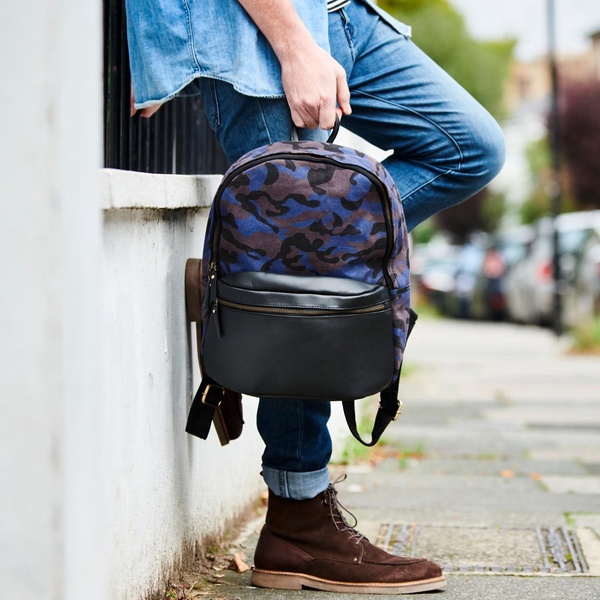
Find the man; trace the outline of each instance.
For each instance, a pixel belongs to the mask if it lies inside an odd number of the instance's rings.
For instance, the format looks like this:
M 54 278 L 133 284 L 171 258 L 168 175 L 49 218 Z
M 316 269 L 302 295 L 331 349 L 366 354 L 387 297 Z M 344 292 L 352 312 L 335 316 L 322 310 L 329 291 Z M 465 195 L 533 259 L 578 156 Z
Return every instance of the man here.
M 135 108 L 148 117 L 166 100 L 181 92 L 201 92 L 206 114 L 229 160 L 233 161 L 252 148 L 291 138 L 294 127 L 300 139 L 324 139 L 325 131 L 332 128 L 337 114 L 345 126 L 377 146 L 394 151 L 384 162 L 400 190 L 409 231 L 437 211 L 463 201 L 484 187 L 497 173 L 505 160 L 502 132 L 486 111 L 410 41 L 410 29 L 365 0 L 188 0 L 178 3 L 173 0 L 127 0 L 129 38 Z M 373 546 L 343 518 L 327 468 L 332 448 L 327 426 L 331 407 L 323 401 L 260 399 L 257 427 L 264 441 L 263 476 L 270 490 L 268 514 L 257 548 L 252 583 L 265 587 L 297 590 L 304 586 L 333 591 L 365 593 L 411 593 L 445 588 L 445 580 L 438 565 L 427 560 L 392 556 Z

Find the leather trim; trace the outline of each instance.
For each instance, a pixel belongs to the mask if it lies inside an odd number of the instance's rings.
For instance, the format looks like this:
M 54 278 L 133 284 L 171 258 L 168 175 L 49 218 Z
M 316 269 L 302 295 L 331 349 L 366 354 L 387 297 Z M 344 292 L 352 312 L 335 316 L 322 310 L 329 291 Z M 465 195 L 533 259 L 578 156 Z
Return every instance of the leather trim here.
M 299 397 L 330 400 L 346 400 L 366 397 L 389 386 L 394 378 L 394 347 L 391 309 L 358 315 L 294 316 L 276 315 L 233 309 L 220 305 L 216 316 L 210 318 L 205 337 L 204 364 L 206 373 L 221 385 L 233 390 L 259 397 Z
M 389 293 L 386 287 L 355 280 L 320 276 L 299 276 L 252 272 L 243 272 L 223 277 L 218 283 L 218 296 L 229 301 L 255 306 L 295 308 L 314 308 L 335 311 L 367 308 L 383 304 L 388 305 L 390 301 Z

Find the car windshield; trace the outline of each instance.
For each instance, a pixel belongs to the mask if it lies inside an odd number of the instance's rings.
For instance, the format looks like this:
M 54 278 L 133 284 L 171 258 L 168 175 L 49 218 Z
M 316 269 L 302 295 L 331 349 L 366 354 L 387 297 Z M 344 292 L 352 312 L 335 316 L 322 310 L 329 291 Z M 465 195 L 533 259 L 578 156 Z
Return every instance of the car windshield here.
M 518 242 L 506 242 L 502 243 L 499 249 L 507 265 L 512 266 L 526 255 L 528 245 L 524 242 Z
M 561 232 L 560 239 L 560 248 L 562 254 L 566 253 L 570 254 L 575 253 L 580 250 L 588 233 L 588 229 L 577 229 L 579 230 L 565 231 Z

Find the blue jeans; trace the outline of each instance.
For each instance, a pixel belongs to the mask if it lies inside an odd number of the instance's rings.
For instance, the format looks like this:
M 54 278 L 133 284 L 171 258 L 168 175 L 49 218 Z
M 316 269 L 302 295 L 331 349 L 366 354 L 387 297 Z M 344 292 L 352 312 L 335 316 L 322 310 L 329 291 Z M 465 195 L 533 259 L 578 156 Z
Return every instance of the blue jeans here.
M 401 35 L 361 3 L 352 3 L 344 9 L 329 15 L 329 35 L 332 55 L 345 69 L 350 87 L 352 114 L 343 118 L 343 126 L 379 147 L 394 151 L 383 162 L 400 190 L 409 231 L 433 214 L 467 199 L 481 189 L 497 174 L 504 162 L 504 139 L 498 124 L 482 107 L 409 39 Z M 258 428 L 266 446 L 263 458 L 263 476 L 268 486 L 276 495 L 297 499 L 313 498 L 329 485 L 328 463 L 333 449 L 326 425 L 330 415 L 330 407 L 327 401 L 260 399 L 258 414 Z M 201 88 L 206 113 L 228 158 L 232 161 L 253 148 L 280 140 L 290 139 L 293 126 L 286 100 L 242 96 L 227 83 L 204 78 Z M 298 132 L 299 139 L 324 139 L 325 132 L 303 129 Z

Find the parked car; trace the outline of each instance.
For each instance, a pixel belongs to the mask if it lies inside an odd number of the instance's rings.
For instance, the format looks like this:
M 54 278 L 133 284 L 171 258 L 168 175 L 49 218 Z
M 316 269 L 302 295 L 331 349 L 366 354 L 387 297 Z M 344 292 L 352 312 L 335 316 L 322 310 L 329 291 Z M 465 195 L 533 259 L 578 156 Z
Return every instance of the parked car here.
M 454 274 L 454 285 L 452 290 L 448 295 L 445 308 L 447 314 L 454 317 L 467 319 L 473 317 L 473 295 L 478 275 L 481 271 L 485 253 L 484 245 L 479 242 L 473 241 L 462 246 L 458 252 L 456 258 L 456 266 Z
M 549 324 L 554 320 L 554 304 L 553 233 L 552 221 L 548 218 L 543 218 L 535 226 L 534 237 L 525 256 L 511 268 L 506 277 L 507 312 L 510 318 L 519 322 Z M 564 291 L 573 286 L 578 265 L 585 243 L 589 236 L 594 222 L 599 218 L 600 211 L 564 213 L 555 220 L 558 233 L 561 271 L 561 278 Z
M 451 244 L 443 237 L 439 236 L 427 244 L 415 245 L 411 257 L 411 270 L 413 291 L 416 295 L 420 295 L 427 301 L 443 313 L 447 313 L 448 299 L 454 288 L 454 282 L 458 259 L 458 247 Z
M 508 229 L 495 236 L 490 242 L 484 254 L 480 269 L 476 278 L 472 294 L 472 318 L 482 319 L 503 320 L 507 315 L 506 278 L 511 268 L 526 255 L 533 238 L 533 229 L 527 225 Z
M 567 326 L 572 326 L 588 323 L 593 316 L 600 316 L 600 218 L 598 222 L 594 222 L 583 245 L 575 267 L 575 272 L 572 283 L 565 291 L 564 300 L 564 321 Z

